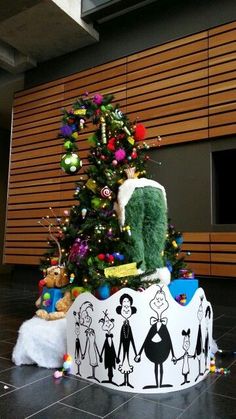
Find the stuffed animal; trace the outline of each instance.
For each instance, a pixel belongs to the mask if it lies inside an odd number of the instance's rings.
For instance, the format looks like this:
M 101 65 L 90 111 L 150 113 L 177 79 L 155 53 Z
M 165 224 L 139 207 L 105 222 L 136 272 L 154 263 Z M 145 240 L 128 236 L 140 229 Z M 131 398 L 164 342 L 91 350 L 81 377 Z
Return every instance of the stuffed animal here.
M 71 295 L 70 291 L 62 289 L 69 284 L 68 277 L 65 270 L 65 267 L 61 266 L 52 266 L 47 269 L 47 274 L 45 278 L 39 281 L 39 287 L 41 290 L 41 294 L 35 303 L 37 308 L 36 315 L 41 318 L 47 320 L 54 320 L 64 318 L 66 313 L 71 305 L 72 303 Z

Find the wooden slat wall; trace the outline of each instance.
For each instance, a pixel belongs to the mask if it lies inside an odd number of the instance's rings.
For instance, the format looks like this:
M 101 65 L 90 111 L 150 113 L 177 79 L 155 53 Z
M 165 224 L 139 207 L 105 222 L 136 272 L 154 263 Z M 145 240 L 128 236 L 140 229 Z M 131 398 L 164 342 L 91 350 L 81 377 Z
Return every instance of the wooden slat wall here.
M 186 257 L 186 262 L 188 263 L 188 267 L 194 271 L 196 275 L 204 275 L 232 277 L 236 277 L 236 233 L 232 232 L 221 233 L 211 233 L 207 232 L 201 233 L 197 232 L 189 233 L 187 232 L 183 234 L 184 242 L 182 248 L 183 253 Z
M 236 54 L 236 22 L 164 44 L 103 65 L 98 66 L 75 74 L 19 93 L 15 96 L 9 184 L 9 191 L 4 256 L 4 263 L 37 264 L 47 245 L 47 232 L 36 222 L 49 213 L 48 209 L 51 205 L 58 216 L 74 204 L 73 194 L 75 181 L 82 176 L 87 164 L 86 158 L 88 150 L 87 137 L 95 128 L 90 125 L 80 136 L 79 145 L 79 154 L 84 164 L 78 175 L 72 177 L 63 174 L 59 167 L 60 158 L 63 151 L 62 142 L 58 137 L 62 107 L 70 107 L 74 100 L 86 91 L 91 95 L 97 92 L 114 94 L 122 110 L 128 114 L 131 120 L 140 119 L 148 128 L 148 142 L 152 147 L 157 144 L 157 136 L 161 135 L 163 139 L 163 146 L 181 142 L 202 140 L 236 132 L 235 119 L 236 103 L 235 99 L 234 66 Z M 207 260 L 201 264 L 202 273 L 206 271 Z
M 209 31 L 209 137 L 224 136 L 230 134 L 235 134 L 236 130 L 236 45 L 236 21 L 227 25 L 218 27 Z

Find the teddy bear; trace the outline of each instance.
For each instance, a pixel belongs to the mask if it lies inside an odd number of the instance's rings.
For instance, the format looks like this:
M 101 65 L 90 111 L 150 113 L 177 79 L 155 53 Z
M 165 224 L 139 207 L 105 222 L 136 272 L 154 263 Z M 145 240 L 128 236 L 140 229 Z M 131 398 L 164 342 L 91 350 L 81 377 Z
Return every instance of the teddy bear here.
M 64 288 L 69 284 L 68 277 L 64 266 L 57 266 L 52 266 L 47 269 L 47 273 L 45 278 L 39 281 L 39 286 L 41 293 L 35 304 L 38 309 L 36 312 L 36 315 L 41 318 L 47 320 L 54 320 L 64 318 L 66 313 L 70 307 L 72 303 L 71 294 L 70 290 Z

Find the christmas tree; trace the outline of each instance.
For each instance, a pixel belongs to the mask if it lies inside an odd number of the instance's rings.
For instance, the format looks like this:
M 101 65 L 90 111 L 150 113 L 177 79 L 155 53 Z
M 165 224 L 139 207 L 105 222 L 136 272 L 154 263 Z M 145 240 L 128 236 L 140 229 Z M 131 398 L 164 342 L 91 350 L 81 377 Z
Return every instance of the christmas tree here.
M 169 229 L 166 242 L 167 224 L 167 214 L 165 192 L 162 186 L 151 180 L 147 180 L 146 163 L 149 158 L 146 153 L 148 146 L 144 143 L 146 128 L 135 120 L 132 124 L 125 114 L 121 112 L 118 105 L 112 105 L 113 96 L 96 94 L 91 98 L 85 95 L 78 99 L 69 111 L 64 110 L 60 135 L 63 139 L 65 153 L 61 160 L 61 167 L 67 174 L 76 174 L 80 169 L 82 164 L 77 152 L 77 141 L 80 132 L 91 120 L 95 127 L 95 131 L 88 139 L 90 150 L 88 158 L 89 166 L 81 180 L 77 182 L 74 196 L 77 202 L 63 217 L 57 218 L 51 209 L 53 221 L 47 220 L 51 236 L 49 252 L 42 265 L 46 267 L 55 260 L 66 266 L 71 283 L 91 291 L 98 290 L 108 295 L 123 286 L 129 286 L 136 289 L 150 284 L 151 278 L 159 281 L 156 268 L 165 269 L 164 265 L 171 267 L 173 275 L 184 265 L 181 258 L 176 265 L 176 253 L 168 247 L 171 239 L 173 249 L 173 238 Z M 135 191 L 136 196 L 132 203 L 124 209 L 124 200 L 128 201 L 127 195 Z M 135 189 L 137 183 L 143 187 Z

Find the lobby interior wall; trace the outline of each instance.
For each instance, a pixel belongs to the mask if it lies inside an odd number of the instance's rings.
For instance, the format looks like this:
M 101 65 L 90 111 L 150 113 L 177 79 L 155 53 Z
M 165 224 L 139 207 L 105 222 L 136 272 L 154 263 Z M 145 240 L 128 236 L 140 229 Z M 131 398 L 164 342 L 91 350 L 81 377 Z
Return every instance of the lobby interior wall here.
M 97 44 L 40 65 L 35 69 L 27 72 L 25 88 L 31 88 L 48 82 L 57 80 L 85 69 L 89 69 L 99 65 L 157 45 L 161 45 L 167 42 L 222 24 L 236 20 L 236 1 L 226 0 L 223 5 L 218 0 L 212 1 L 166 1 L 162 0 L 148 7 L 142 12 L 134 12 L 131 16 L 127 15 L 101 25 L 99 29 L 101 36 L 100 42 Z M 203 142 L 189 143 L 182 145 L 173 145 L 154 150 L 150 153 L 153 159 L 162 162 L 162 166 L 158 168 L 155 163 L 149 163 L 155 178 L 167 188 L 170 216 L 181 231 L 212 231 L 211 220 L 211 203 L 210 190 L 211 186 L 210 155 L 211 142 L 208 140 Z M 207 262 L 211 256 L 207 255 Z
M 36 68 L 26 72 L 25 77 L 25 88 L 31 88 L 32 86 L 40 84 L 75 73 L 79 71 L 99 65 L 143 50 L 149 48 L 215 27 L 236 20 L 236 4 L 235 0 L 193 0 L 158 0 L 150 5 L 99 25 L 97 29 L 100 35 L 100 41 L 92 46 L 86 47 L 74 52 L 38 65 Z

